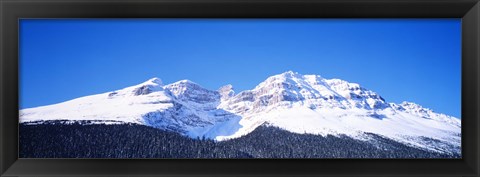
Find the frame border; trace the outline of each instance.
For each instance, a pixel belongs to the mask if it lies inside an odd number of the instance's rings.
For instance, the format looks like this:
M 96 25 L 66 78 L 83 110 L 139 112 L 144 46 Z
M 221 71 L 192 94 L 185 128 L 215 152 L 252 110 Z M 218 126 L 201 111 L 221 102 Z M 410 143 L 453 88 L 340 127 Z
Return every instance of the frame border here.
M 130 0 L 0 0 L 0 58 L 0 176 L 171 176 L 375 176 L 479 176 L 480 162 L 479 116 L 480 86 L 479 78 L 480 58 L 480 0 L 305 0 L 142 0 L 138 1 Z M 462 18 L 462 159 L 18 159 L 18 22 L 20 18 Z

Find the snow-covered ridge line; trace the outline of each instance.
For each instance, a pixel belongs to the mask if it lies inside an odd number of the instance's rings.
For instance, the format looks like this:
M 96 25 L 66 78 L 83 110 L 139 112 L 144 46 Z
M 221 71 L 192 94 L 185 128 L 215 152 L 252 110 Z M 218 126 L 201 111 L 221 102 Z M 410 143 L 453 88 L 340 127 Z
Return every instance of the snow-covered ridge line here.
M 404 102 L 399 104 L 389 103 L 380 95 L 357 84 L 338 79 L 326 79 L 318 75 L 302 75 L 296 72 L 288 71 L 268 78 L 253 89 L 235 93 L 232 85 L 227 85 L 215 90 L 206 89 L 194 82 L 187 80 L 183 80 L 166 85 L 158 78 L 152 78 L 140 84 L 114 91 L 79 98 L 56 104 L 20 110 L 20 122 L 26 122 L 50 120 L 88 120 L 92 122 L 103 121 L 135 123 L 178 132 L 192 137 L 203 136 L 214 139 L 223 140 L 242 136 L 249 133 L 259 126 L 265 123 L 298 133 L 309 133 L 321 135 L 334 135 L 343 134 L 361 139 L 361 134 L 366 133 L 378 134 L 402 142 L 415 144 L 419 146 L 428 147 L 419 141 L 411 140 L 417 137 L 426 137 L 460 146 L 461 119 L 439 113 L 414 103 Z

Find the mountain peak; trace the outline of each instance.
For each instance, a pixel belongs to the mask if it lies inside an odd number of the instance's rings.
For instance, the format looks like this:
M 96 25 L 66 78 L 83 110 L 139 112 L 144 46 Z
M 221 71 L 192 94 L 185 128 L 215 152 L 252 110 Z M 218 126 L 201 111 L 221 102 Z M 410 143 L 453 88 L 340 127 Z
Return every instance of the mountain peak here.
M 288 74 L 289 75 L 298 74 L 298 72 L 295 72 L 291 70 L 289 70 L 281 74 Z
M 233 86 L 230 84 L 226 84 L 228 85 L 225 85 L 219 88 L 218 91 L 228 91 L 233 90 Z
M 298 77 L 296 78 L 304 76 L 302 75 L 297 72 L 295 72 L 290 70 L 288 71 L 287 71 L 278 75 L 282 76 L 287 77 L 293 78 L 291 77 Z
M 230 84 L 226 85 L 221 87 L 217 90 L 221 96 L 222 99 L 227 99 L 233 97 L 235 94 L 233 86 Z
M 163 83 L 161 79 L 157 77 L 154 77 L 150 79 L 141 84 L 142 85 L 163 85 Z
M 177 98 L 183 101 L 193 102 L 201 104 L 210 103 L 217 101 L 217 99 L 221 97 L 220 96 L 218 92 L 216 91 L 209 90 L 205 88 L 194 82 L 184 79 L 186 80 L 181 80 L 171 84 L 166 85 L 165 88 L 167 90 L 171 93 Z
M 273 88 L 282 88 L 288 85 L 296 85 L 295 83 L 300 80 L 303 80 L 303 76 L 299 74 L 292 71 L 288 71 L 286 72 L 268 77 L 267 79 L 256 86 L 254 90 L 261 89 L 269 89 L 269 90 Z
M 134 86 L 133 86 L 133 93 L 135 96 L 144 95 L 150 94 L 150 93 L 158 91 L 163 91 L 163 85 L 162 80 L 156 77 L 154 77 L 138 85 Z M 132 88 L 132 87 L 128 87 L 131 88 Z
M 198 89 L 202 90 L 206 90 L 206 89 L 202 87 L 198 84 L 192 81 L 185 79 L 167 85 L 166 88 L 169 88 L 171 91 L 176 90 L 181 91 L 179 90 L 191 89 L 198 90 Z
M 183 79 L 183 80 L 178 81 L 172 84 L 178 84 L 193 85 L 200 85 L 192 81 L 187 79 Z

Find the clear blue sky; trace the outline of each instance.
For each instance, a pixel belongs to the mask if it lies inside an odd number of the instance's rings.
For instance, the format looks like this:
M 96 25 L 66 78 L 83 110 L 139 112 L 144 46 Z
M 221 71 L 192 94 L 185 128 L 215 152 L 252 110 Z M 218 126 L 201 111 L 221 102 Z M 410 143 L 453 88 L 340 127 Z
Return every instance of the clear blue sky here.
M 211 19 L 77 20 L 45 20 L 25 19 L 20 21 L 20 108 L 26 108 L 57 103 L 83 96 L 111 91 L 140 83 L 152 77 L 159 77 L 167 84 L 183 79 L 189 79 L 209 89 L 216 89 L 223 85 L 232 84 L 237 92 L 253 88 L 269 76 L 291 70 L 304 74 L 317 74 L 327 78 L 338 78 L 357 83 L 380 94 L 389 102 L 412 101 L 438 112 L 460 117 L 461 73 L 461 19 L 322 19 L 300 20 L 272 19 L 219 19 L 215 20 Z

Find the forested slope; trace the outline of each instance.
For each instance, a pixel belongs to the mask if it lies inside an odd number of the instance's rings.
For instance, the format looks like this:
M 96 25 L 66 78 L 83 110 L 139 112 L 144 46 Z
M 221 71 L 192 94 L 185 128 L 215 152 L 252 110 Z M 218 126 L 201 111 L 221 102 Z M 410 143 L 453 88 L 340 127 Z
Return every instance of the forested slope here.
M 223 141 L 215 141 L 203 138 L 192 139 L 174 132 L 166 131 L 146 126 L 134 124 L 115 124 L 111 125 L 97 124 L 88 125 L 79 123 L 67 124 L 52 121 L 44 124 L 20 124 L 20 158 L 445 158 L 460 157 L 456 154 L 448 155 L 414 148 L 374 134 L 369 134 L 371 141 L 361 141 L 345 136 L 321 136 L 309 134 L 296 134 L 271 126 L 260 126 L 251 133 L 239 138 Z

